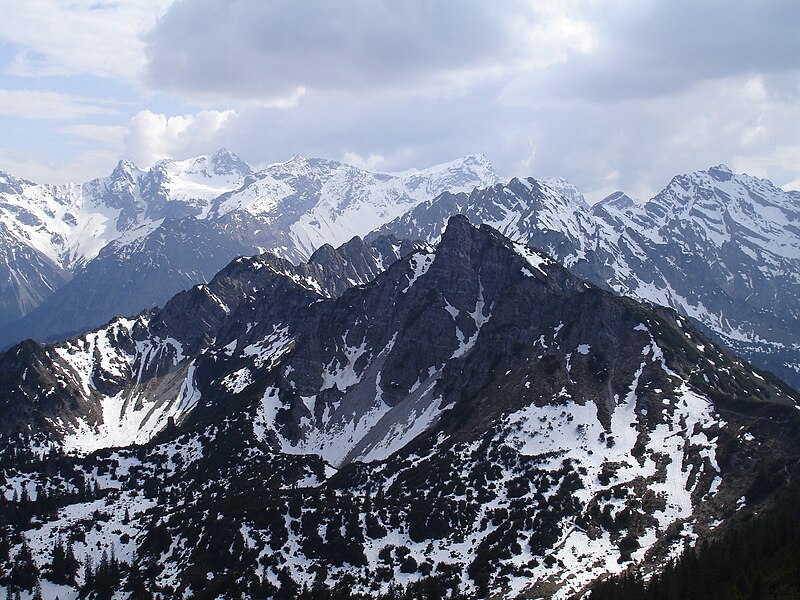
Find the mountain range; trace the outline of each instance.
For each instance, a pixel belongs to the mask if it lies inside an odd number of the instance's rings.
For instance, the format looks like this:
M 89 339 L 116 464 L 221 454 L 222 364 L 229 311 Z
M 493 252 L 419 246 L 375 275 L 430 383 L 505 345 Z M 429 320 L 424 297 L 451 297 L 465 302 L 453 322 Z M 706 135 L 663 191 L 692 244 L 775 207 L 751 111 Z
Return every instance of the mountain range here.
M 266 249 L 296 262 L 307 259 L 324 244 L 338 245 L 368 232 L 424 200 L 448 190 L 468 190 L 498 181 L 486 158 L 476 155 L 424 170 L 395 174 L 373 173 L 334 161 L 296 157 L 257 171 L 224 148 L 213 155 L 178 161 L 166 159 L 143 171 L 128 161 L 121 161 L 110 176 L 79 185 L 38 185 L 0 172 L 0 233 L 5 241 L 0 259 L 0 349 L 27 337 L 42 340 L 62 339 L 71 334 L 100 325 L 117 315 L 135 314 L 144 309 L 163 305 L 172 295 L 194 284 L 207 281 L 236 256 L 257 254 Z
M 517 179 L 465 193 L 446 193 L 422 203 L 405 215 L 377 229 L 377 234 L 391 233 L 402 238 L 436 241 L 450 214 L 465 214 L 472 222 L 492 225 L 509 237 L 540 248 L 578 274 L 600 287 L 678 310 L 735 352 L 800 388 L 800 309 L 797 304 L 800 288 L 800 192 L 785 192 L 764 179 L 736 174 L 723 166 L 674 177 L 666 188 L 646 203 L 637 203 L 620 191 L 590 207 L 576 188 L 561 179 Z
M 572 184 L 558 178 L 500 181 L 485 158 L 476 155 L 418 172 L 372 173 L 333 161 L 298 157 L 257 171 L 224 149 L 211 156 L 159 163 L 145 171 L 123 160 L 109 177 L 80 185 L 42 186 L 0 174 L 3 287 L 0 368 L 0 590 L 53 598 L 320 598 L 617 597 L 616 584 L 644 594 L 645 582 L 674 581 L 697 564 L 725 559 L 728 574 L 743 561 L 713 544 L 742 548 L 741 532 L 789 557 L 794 550 L 757 533 L 757 521 L 773 527 L 800 492 L 800 429 L 798 287 L 800 282 L 799 195 L 721 166 L 676 177 L 656 196 L 643 204 L 618 191 L 592 207 Z
M 0 583 L 44 578 L 52 595 L 84 590 L 101 596 L 107 584 L 144 596 L 336 597 L 325 593 L 388 597 L 397 588 L 438 590 L 439 595 L 569 598 L 586 591 L 596 578 L 633 567 L 654 573 L 687 545 L 710 539 L 743 515 L 765 510 L 799 473 L 800 396 L 772 375 L 752 367 L 713 342 L 675 311 L 618 296 L 579 279 L 548 255 L 459 216 L 450 218 L 436 246 L 402 243 L 390 237 L 319 249 L 308 262 L 296 265 L 272 254 L 236 259 L 207 283 L 177 294 L 165 306 L 46 347 L 26 340 L 0 356 L 0 452 L 5 522 L 0 549 L 9 559 Z M 84 570 L 61 558 L 65 546 Z
M 0 292 L 0 348 L 24 339 L 55 340 L 103 324 L 116 315 L 131 315 L 166 302 L 173 294 L 194 284 L 207 281 L 231 259 L 268 250 L 297 264 L 325 244 L 340 245 L 355 236 L 393 234 L 402 239 L 437 240 L 450 214 L 463 213 L 473 222 L 490 224 L 512 238 L 539 247 L 589 281 L 620 294 L 675 308 L 733 351 L 800 387 L 800 319 L 795 299 L 800 296 L 800 192 L 785 192 L 765 180 L 733 173 L 723 165 L 675 177 L 664 190 L 645 203 L 636 202 L 620 191 L 590 206 L 577 188 L 560 178 L 515 180 L 501 184 L 488 161 L 479 154 L 427 169 L 396 174 L 372 173 L 334 161 L 296 157 L 257 171 L 225 148 L 213 155 L 178 161 L 164 160 L 145 172 L 123 160 L 110 177 L 80 185 L 42 186 L 0 174 L 0 233 L 3 237 Z

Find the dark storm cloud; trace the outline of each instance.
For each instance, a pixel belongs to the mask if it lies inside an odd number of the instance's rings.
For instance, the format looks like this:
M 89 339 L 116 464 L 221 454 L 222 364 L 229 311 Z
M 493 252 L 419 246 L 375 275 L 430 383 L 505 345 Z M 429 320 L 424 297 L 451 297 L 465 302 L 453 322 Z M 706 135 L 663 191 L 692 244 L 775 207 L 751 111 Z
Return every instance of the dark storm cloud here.
M 617 40 L 627 40 L 615 46 L 617 52 L 611 54 L 609 59 L 623 65 L 626 57 L 631 58 L 631 63 L 645 70 L 664 73 L 666 79 L 677 81 L 705 78 L 722 77 L 744 72 L 767 72 L 786 69 L 796 69 L 800 64 L 800 39 L 797 34 L 797 25 L 800 20 L 800 4 L 793 0 L 764 0 L 756 1 L 706 0 L 702 2 L 687 0 L 674 0 L 670 2 L 646 3 L 647 8 L 632 12 L 632 17 L 619 18 L 620 27 L 615 32 Z
M 603 102 L 666 95 L 682 91 L 698 82 L 744 74 L 769 74 L 800 69 L 800 3 L 795 0 L 776 0 L 731 2 L 718 0 L 698 1 L 677 0 L 668 2 L 606 3 L 592 5 L 583 15 L 592 25 L 597 41 L 592 52 L 572 56 L 568 64 L 557 64 L 534 73 L 523 73 L 511 80 L 504 94 L 506 100 L 521 103 L 541 100 L 543 89 L 553 98 Z
M 147 36 L 149 82 L 158 89 L 235 97 L 289 96 L 302 86 L 314 89 L 362 91 L 390 88 L 396 91 L 433 84 L 449 74 L 493 69 L 509 76 L 518 64 L 518 86 L 547 84 L 553 94 L 602 100 L 665 94 L 702 80 L 749 72 L 771 72 L 797 68 L 800 60 L 800 4 L 795 0 L 740 1 L 696 0 L 574 3 L 526 3 L 517 1 L 445 0 L 426 2 L 367 0 L 349 2 L 276 0 L 182 0 L 175 3 Z M 572 52 L 543 71 L 525 69 L 525 58 L 534 58 L 537 50 L 528 45 L 530 38 L 547 33 L 536 29 L 560 10 L 565 17 L 581 19 L 590 24 L 596 43 L 591 53 Z
M 259 0 L 194 0 L 176 2 L 147 37 L 149 83 L 160 90 L 238 97 L 289 96 L 300 86 L 314 89 L 359 91 L 431 84 L 444 73 L 493 67 L 500 61 L 514 61 L 517 51 L 514 24 L 535 18 L 535 12 L 514 1 L 444 0 L 425 2 L 382 0 L 333 1 Z

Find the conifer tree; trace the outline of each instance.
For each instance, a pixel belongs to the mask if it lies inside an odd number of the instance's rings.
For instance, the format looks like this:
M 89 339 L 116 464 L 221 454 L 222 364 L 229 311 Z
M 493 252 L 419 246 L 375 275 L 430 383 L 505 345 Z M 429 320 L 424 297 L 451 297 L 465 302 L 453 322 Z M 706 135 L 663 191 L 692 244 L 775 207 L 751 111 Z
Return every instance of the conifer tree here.
M 68 581 L 67 573 L 66 554 L 61 538 L 58 538 L 53 547 L 49 579 L 55 583 L 64 584 Z
M 92 560 L 91 556 L 87 554 L 85 559 L 84 568 L 84 580 L 83 589 L 87 591 L 87 592 L 93 589 L 94 583 L 94 574 Z
M 104 550 L 94 575 L 94 583 L 93 588 L 96 592 L 99 599 L 104 600 L 110 599 L 113 595 L 116 585 L 112 572 L 111 559 L 109 559 L 108 552 Z
M 31 550 L 26 541 L 24 539 L 22 545 L 15 557 L 11 572 L 11 582 L 13 586 L 19 589 L 32 590 L 38 581 L 40 573 L 33 559 Z
M 75 583 L 76 578 L 80 567 L 80 563 L 75 556 L 73 548 L 71 543 L 69 543 L 66 548 L 65 557 L 65 563 L 66 571 L 69 583 Z

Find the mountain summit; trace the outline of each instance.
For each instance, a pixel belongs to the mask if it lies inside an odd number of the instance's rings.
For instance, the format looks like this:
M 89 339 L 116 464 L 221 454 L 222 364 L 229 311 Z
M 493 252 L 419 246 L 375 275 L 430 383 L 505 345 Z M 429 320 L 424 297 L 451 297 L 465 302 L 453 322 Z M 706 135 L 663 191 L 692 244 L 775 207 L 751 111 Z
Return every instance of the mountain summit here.
M 601 287 L 675 309 L 694 320 L 728 346 L 762 367 L 768 368 L 796 386 L 800 386 L 800 318 L 795 299 L 800 296 L 800 240 L 794 224 L 800 220 L 800 206 L 796 194 L 779 189 L 766 180 L 736 173 L 721 165 L 707 170 L 676 176 L 663 191 L 644 204 L 636 203 L 620 192 L 589 208 L 575 188 L 555 179 L 516 179 L 467 194 L 445 194 L 423 203 L 376 231 L 431 242 L 437 239 L 451 213 L 462 213 L 477 223 L 491 224 L 513 239 L 541 247 L 579 275 Z
M 511 240 L 489 226 L 473 227 L 464 216 L 451 217 L 437 247 L 407 247 L 404 255 L 391 238 L 320 250 L 309 263 L 296 266 L 272 255 L 236 259 L 208 283 L 176 295 L 162 310 L 115 322 L 62 343 L 43 347 L 27 341 L 0 355 L 0 459 L 5 469 L 4 510 L 23 510 L 11 487 L 24 486 L 62 503 L 55 516 L 18 521 L 13 532 L 25 536 L 38 569 L 47 567 L 52 539 L 70 539 L 77 557 L 111 551 L 123 562 L 120 579 L 170 596 L 233 593 L 248 597 L 301 596 L 304 585 L 374 596 L 419 580 L 470 596 L 568 596 L 584 592 L 594 579 L 632 567 L 658 569 L 688 543 L 703 541 L 745 511 L 763 510 L 797 473 L 800 423 L 796 392 L 717 347 L 677 313 L 619 297 L 582 281 L 540 251 Z M 338 267 L 348 264 L 385 265 L 363 277 Z M 59 457 L 58 449 L 77 452 L 88 456 Z
M 406 175 L 375 174 L 333 160 L 296 158 L 256 171 L 224 147 L 213 155 L 180 160 L 162 160 L 146 172 L 123 160 L 110 176 L 80 185 L 44 186 L 7 178 L 0 197 L 0 230 L 13 254 L 0 268 L 8 267 L 7 284 L 0 288 L 0 315 L 8 315 L 0 324 L 0 349 L 28 336 L 40 340 L 59 339 L 77 331 L 102 324 L 115 315 L 133 313 L 163 303 L 180 290 L 208 280 L 235 256 L 257 254 L 266 249 L 296 262 L 304 261 L 325 244 L 341 245 L 447 189 L 464 190 L 496 182 L 496 176 L 484 157 L 473 156 Z

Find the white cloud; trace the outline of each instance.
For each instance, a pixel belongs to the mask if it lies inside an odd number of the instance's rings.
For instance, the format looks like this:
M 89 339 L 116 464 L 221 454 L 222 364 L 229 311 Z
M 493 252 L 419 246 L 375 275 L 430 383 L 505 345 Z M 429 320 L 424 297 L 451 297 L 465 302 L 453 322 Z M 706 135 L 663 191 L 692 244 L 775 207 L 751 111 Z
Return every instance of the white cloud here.
M 769 151 L 759 155 L 740 155 L 735 157 L 732 166 L 737 170 L 745 172 L 758 177 L 769 178 L 775 183 L 787 190 L 800 190 L 800 176 L 798 176 L 798 165 L 800 165 L 800 145 L 792 144 L 784 144 L 776 147 Z
M 408 148 L 403 148 L 389 155 L 372 153 L 362 155 L 356 152 L 350 151 L 344 153 L 341 158 L 342 162 L 370 171 L 392 172 L 407 169 L 413 164 L 419 168 L 424 168 L 431 165 L 427 164 L 417 163 L 418 157 L 412 149 Z
M 88 123 L 60 127 L 55 131 L 67 137 L 62 146 L 67 147 L 74 145 L 68 140 L 87 140 L 101 143 L 102 147 L 87 151 L 79 150 L 66 161 L 42 160 L 23 150 L 0 148 L 0 168 L 13 174 L 36 182 L 49 183 L 83 182 L 93 178 L 107 175 L 122 156 L 128 158 L 141 167 L 148 167 L 158 160 L 168 157 L 181 158 L 207 153 L 229 142 L 224 136 L 237 117 L 235 110 L 222 111 L 202 111 L 196 114 L 172 116 L 145 111 L 138 113 L 124 126 L 111 125 L 107 126 Z M 74 146 L 80 148 L 85 144 L 75 143 Z
M 58 160 L 59 152 L 44 160 L 27 150 L 0 148 L 0 168 L 16 176 L 40 183 L 53 183 L 82 182 L 109 174 L 120 158 L 127 157 L 141 167 L 148 167 L 162 158 L 184 158 L 208 153 L 231 142 L 224 136 L 237 117 L 236 111 L 202 111 L 196 114 L 169 116 L 145 110 L 137 114 L 125 125 L 100 125 L 84 123 L 59 127 L 55 131 L 64 137 L 61 148 L 75 148 L 74 154 L 66 160 Z M 88 139 L 93 149 L 84 151 Z
M 365 170 L 375 171 L 383 169 L 387 158 L 379 154 L 370 154 L 367 156 L 363 156 L 355 152 L 346 152 L 342 158 L 343 162 Z
M 105 143 L 121 149 L 123 138 L 128 130 L 125 126 L 109 125 L 81 124 L 60 127 L 57 131 L 71 136 Z
M 145 110 L 134 116 L 129 123 L 123 139 L 126 156 L 142 167 L 146 167 L 165 157 L 182 157 L 205 153 L 211 148 L 218 146 L 219 135 L 236 120 L 237 114 L 234 110 L 218 111 L 202 111 L 194 115 L 190 114 L 174 116 L 168 116 Z
M 118 110 L 110 106 L 108 101 L 99 99 L 87 98 L 47 91 L 39 91 L 0 89 L 0 115 L 4 116 L 31 119 L 56 120 L 70 120 L 82 118 L 91 115 L 112 115 L 119 114 Z
M 146 61 L 141 36 L 154 25 L 173 0 L 126 0 L 105 3 L 94 0 L 74 0 L 67 2 L 56 0 L 4 0 L 2 4 L 3 17 L 0 21 L 0 40 L 7 43 L 16 52 L 11 63 L 5 66 L 5 73 L 23 77 L 68 76 L 78 74 L 87 74 L 130 81 L 138 80 Z
M 18 177 L 30 180 L 37 183 L 62 184 L 68 182 L 83 182 L 111 172 L 118 160 L 115 154 L 100 150 L 81 152 L 74 156 L 69 160 L 43 161 L 26 153 L 6 148 L 0 148 L 0 164 L 4 170 Z
M 573 53 L 565 64 L 558 63 L 537 73 L 523 73 L 506 82 L 501 98 L 507 105 L 530 106 L 530 96 L 539 99 L 546 90 L 552 102 L 572 101 L 598 103 L 657 97 L 680 93 L 703 81 L 793 71 L 799 67 L 796 58 L 800 53 L 800 37 L 796 35 L 800 14 L 800 5 L 794 0 L 764 0 L 758 3 L 734 3 L 724 0 L 694 2 L 683 0 L 649 2 L 584 3 L 580 11 L 581 16 L 592 24 L 594 35 L 591 52 Z M 747 93 L 756 98 L 759 91 L 756 87 Z

